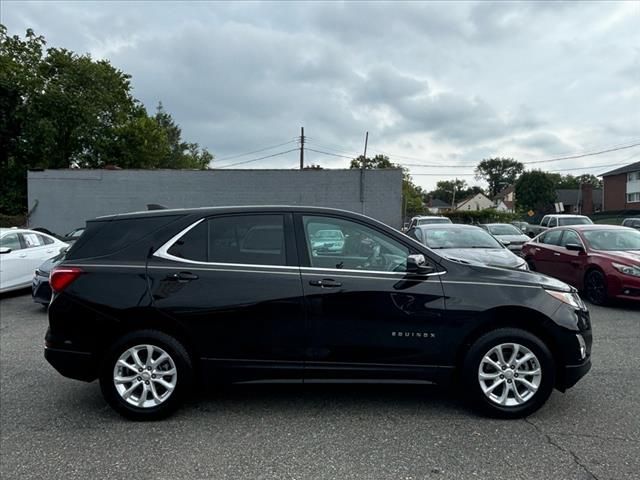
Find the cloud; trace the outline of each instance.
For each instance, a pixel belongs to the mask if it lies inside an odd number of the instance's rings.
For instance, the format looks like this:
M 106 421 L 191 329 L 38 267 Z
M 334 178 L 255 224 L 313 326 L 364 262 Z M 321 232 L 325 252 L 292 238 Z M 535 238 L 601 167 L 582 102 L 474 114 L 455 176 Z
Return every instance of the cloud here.
M 436 3 L 328 2 L 291 3 L 121 2 L 86 3 L 72 2 L 2 2 L 2 20 L 12 34 L 22 34 L 27 27 L 46 37 L 49 46 L 59 46 L 108 60 L 131 76 L 135 94 L 151 111 L 160 100 L 182 127 L 185 139 L 203 144 L 221 158 L 294 139 L 302 125 L 317 149 L 350 156 L 362 150 L 364 131 L 370 131 L 370 145 L 399 156 L 394 161 L 403 163 L 405 157 L 424 159 L 424 163 L 469 164 L 491 155 L 514 156 L 524 161 L 624 142 L 640 137 L 640 118 L 637 107 L 640 57 L 639 9 L 631 3 L 529 2 Z M 293 167 L 297 161 L 296 152 L 247 165 L 251 167 Z M 308 161 L 332 167 L 348 166 L 348 159 L 309 152 Z M 416 181 L 428 189 L 439 178 L 416 175 Z M 561 167 L 588 167 L 588 161 L 564 162 Z M 602 163 L 604 159 L 594 156 L 589 162 Z M 622 158 L 612 155 L 605 164 Z

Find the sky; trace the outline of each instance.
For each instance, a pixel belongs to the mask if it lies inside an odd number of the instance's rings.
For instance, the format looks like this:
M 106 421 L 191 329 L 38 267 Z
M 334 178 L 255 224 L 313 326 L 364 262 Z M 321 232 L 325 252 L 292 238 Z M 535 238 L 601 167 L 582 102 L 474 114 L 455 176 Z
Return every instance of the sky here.
M 579 158 L 544 161 L 640 144 L 640 2 L 381 2 L 87 2 L 29 2 L 0 0 L 0 20 L 12 34 L 23 35 L 27 27 L 46 37 L 48 44 L 105 59 L 132 76 L 133 93 L 152 113 L 160 100 L 180 125 L 185 139 L 207 147 L 215 156 L 214 168 L 297 168 L 299 161 L 297 138 L 303 125 L 307 139 L 304 163 L 330 168 L 348 168 L 350 158 L 363 153 L 365 132 L 369 131 L 368 155 L 387 154 L 393 162 L 405 165 L 417 184 L 430 191 L 439 180 L 459 178 L 475 185 L 474 166 L 485 157 L 513 157 L 531 167 L 567 174 L 600 173 L 640 160 L 640 146 Z

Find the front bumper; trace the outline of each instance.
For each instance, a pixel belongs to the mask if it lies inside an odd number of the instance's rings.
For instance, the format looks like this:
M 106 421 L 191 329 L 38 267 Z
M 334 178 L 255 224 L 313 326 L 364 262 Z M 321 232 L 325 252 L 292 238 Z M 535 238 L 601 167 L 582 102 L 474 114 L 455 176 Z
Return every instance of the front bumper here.
M 558 389 L 564 392 L 565 390 L 570 388 L 574 386 L 577 382 L 589 372 L 592 366 L 590 356 L 585 361 L 579 364 L 575 365 L 568 365 L 564 367 L 563 377 L 558 385 Z
M 625 300 L 640 301 L 640 277 L 632 277 L 634 276 L 620 274 L 620 275 L 607 275 L 608 292 L 610 297 Z
M 50 286 L 48 277 L 46 277 L 39 275 L 34 275 L 32 282 L 32 293 L 33 301 L 47 306 L 50 302 L 52 293 Z

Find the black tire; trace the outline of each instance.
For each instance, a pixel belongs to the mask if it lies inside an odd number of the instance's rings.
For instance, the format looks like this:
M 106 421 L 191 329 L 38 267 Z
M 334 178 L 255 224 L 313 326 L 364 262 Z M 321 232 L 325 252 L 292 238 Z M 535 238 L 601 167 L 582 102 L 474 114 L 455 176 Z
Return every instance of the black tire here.
M 113 344 L 104 357 L 101 365 L 99 381 L 103 396 L 112 408 L 125 417 L 134 420 L 145 421 L 162 419 L 173 413 L 190 393 L 193 381 L 193 366 L 191 358 L 183 345 L 173 337 L 162 332 L 154 330 L 140 330 L 125 334 Z M 114 382 L 114 369 L 119 358 L 129 349 L 139 345 L 149 345 L 166 352 L 175 366 L 176 374 L 175 381 L 171 375 L 164 379 L 174 380 L 175 387 L 159 405 L 143 407 L 134 406 L 124 399 L 118 391 Z M 150 384 L 149 380 L 143 383 Z M 138 381 L 143 377 L 137 377 Z M 141 350 L 143 356 L 145 351 Z M 138 373 L 132 372 L 134 376 Z
M 464 359 L 462 377 L 465 398 L 470 402 L 473 408 L 486 415 L 497 418 L 511 419 L 526 417 L 539 409 L 546 401 L 554 388 L 556 375 L 556 366 L 552 355 L 549 349 L 541 339 L 527 331 L 515 328 L 500 328 L 487 333 L 475 341 L 468 351 Z M 511 406 L 499 405 L 492 400 L 483 392 L 479 378 L 479 371 L 483 357 L 493 348 L 500 344 L 516 343 L 524 347 L 534 354 L 541 371 L 540 383 L 537 390 L 529 399 L 518 405 Z M 510 384 L 516 385 L 516 378 Z M 499 380 L 504 383 L 509 380 Z
M 598 270 L 591 270 L 585 275 L 584 286 L 584 291 L 585 295 L 590 302 L 595 305 L 604 305 L 608 303 L 607 286 L 606 279 L 603 273 Z

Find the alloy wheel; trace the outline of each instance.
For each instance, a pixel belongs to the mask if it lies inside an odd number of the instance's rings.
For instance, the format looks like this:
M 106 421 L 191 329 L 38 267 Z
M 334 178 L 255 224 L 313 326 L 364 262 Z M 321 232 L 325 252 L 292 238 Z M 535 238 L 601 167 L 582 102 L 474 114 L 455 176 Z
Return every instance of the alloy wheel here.
M 536 393 L 540 386 L 542 378 L 542 371 L 539 360 L 530 349 L 518 343 L 503 343 L 492 348 L 482 357 L 478 371 L 478 381 L 485 396 L 493 403 L 505 407 L 513 407 L 522 405 L 530 400 Z
M 592 271 L 587 276 L 585 282 L 585 288 L 588 299 L 593 303 L 597 305 L 602 305 L 606 300 L 607 295 L 606 292 L 606 287 L 603 275 L 597 271 Z
M 174 361 L 166 351 L 154 345 L 145 344 L 134 346 L 126 350 L 116 361 L 113 372 L 113 382 L 120 397 L 129 404 L 139 408 L 149 408 L 156 407 L 165 402 L 171 395 L 175 389 L 177 380 L 177 369 Z

